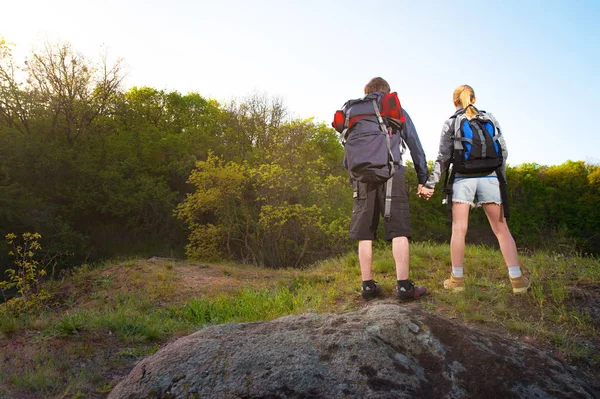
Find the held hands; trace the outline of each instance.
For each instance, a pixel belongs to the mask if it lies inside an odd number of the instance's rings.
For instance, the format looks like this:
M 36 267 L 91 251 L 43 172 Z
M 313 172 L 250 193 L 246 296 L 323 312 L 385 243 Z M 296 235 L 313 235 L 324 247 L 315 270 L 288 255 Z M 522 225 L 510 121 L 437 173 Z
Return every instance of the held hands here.
M 421 184 L 418 185 L 418 190 L 417 195 L 426 200 L 429 200 L 433 194 L 434 193 L 434 189 L 432 189 L 428 188 Z

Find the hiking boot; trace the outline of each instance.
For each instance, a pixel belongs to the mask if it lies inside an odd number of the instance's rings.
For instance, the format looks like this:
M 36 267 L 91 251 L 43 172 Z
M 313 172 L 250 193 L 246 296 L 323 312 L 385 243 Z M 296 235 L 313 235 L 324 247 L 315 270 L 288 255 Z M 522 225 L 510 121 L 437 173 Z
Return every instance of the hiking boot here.
M 407 289 L 403 287 L 398 286 L 398 290 L 397 295 L 399 300 L 405 301 L 417 299 L 425 295 L 427 291 L 425 287 L 421 286 L 415 286 L 413 282 L 409 280 L 410 287 Z
M 372 280 L 368 280 L 370 281 L 363 281 L 362 288 L 362 295 L 363 299 L 368 300 L 372 299 L 378 296 L 382 293 L 381 287 L 374 281 Z
M 513 288 L 513 293 L 516 295 L 522 294 L 526 294 L 530 285 L 530 280 L 522 275 L 521 276 L 514 279 L 509 277 L 511 284 Z
M 450 278 L 445 280 L 443 284 L 443 285 L 445 289 L 449 289 L 456 292 L 464 291 L 464 277 L 455 277 L 455 276 L 451 274 Z

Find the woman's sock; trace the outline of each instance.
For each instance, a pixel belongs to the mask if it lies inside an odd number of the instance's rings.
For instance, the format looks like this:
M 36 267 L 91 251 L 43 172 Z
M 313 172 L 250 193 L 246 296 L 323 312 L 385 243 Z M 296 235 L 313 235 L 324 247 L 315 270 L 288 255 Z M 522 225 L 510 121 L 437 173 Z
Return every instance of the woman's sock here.
M 520 266 L 510 266 L 512 267 L 508 267 L 508 270 L 510 278 L 514 279 L 520 277 L 521 275 L 521 271 Z
M 463 278 L 463 266 L 452 266 L 452 275 L 455 277 L 459 278 Z

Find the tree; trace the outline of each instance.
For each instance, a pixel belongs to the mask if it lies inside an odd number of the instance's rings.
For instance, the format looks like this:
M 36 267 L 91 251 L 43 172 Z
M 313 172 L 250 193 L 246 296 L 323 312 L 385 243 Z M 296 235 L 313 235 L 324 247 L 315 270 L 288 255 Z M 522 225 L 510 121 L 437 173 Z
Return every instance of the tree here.
M 239 101 L 233 101 L 225 106 L 225 115 L 220 139 L 224 155 L 233 160 L 250 160 L 255 159 L 260 160 L 264 154 L 264 150 L 276 137 L 275 130 L 281 126 L 287 115 L 287 110 L 281 98 L 270 98 L 265 95 L 254 94 Z
M 16 68 L 9 48 L 4 42 L 0 47 L 0 53 L 3 62 L 0 66 L 0 84 L 2 99 L 0 105 L 0 111 L 10 127 L 14 127 L 23 133 L 32 134 L 32 121 L 36 120 L 38 124 L 43 120 L 46 133 L 53 138 L 62 137 L 71 146 L 80 136 L 90 132 L 92 124 L 97 117 L 108 113 L 113 100 L 117 93 L 123 78 L 121 61 L 117 60 L 113 65 L 108 65 L 106 54 L 96 65 L 79 53 L 74 51 L 68 42 L 55 44 L 46 43 L 41 50 L 33 52 L 23 68 Z M 24 82 L 18 80 L 19 70 L 26 75 Z
M 30 134 L 29 122 L 31 102 L 27 99 L 27 92 L 22 88 L 23 84 L 17 80 L 17 75 L 19 71 L 15 64 L 12 54 L 12 48 L 14 45 L 7 43 L 2 37 L 0 40 L 0 115 L 9 128 L 14 128 L 24 134 Z

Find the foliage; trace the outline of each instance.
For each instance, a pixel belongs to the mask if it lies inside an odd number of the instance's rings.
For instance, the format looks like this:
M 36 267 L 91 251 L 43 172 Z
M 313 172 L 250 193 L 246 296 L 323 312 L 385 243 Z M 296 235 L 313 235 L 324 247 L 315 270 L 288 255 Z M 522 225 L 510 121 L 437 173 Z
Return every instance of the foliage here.
M 333 128 L 310 119 L 292 119 L 282 100 L 257 93 L 223 104 L 194 92 L 185 94 L 142 86 L 123 90 L 121 61 L 109 62 L 106 53 L 95 60 L 77 52 L 69 43 L 44 44 L 24 61 L 13 59 L 13 44 L 0 42 L 0 234 L 35 230 L 44 236 L 47 253 L 73 253 L 74 257 L 56 259 L 56 276 L 72 265 L 114 256 L 184 256 L 214 260 L 222 258 L 277 267 L 305 265 L 322 258 L 342 253 L 352 245 L 346 236 L 353 202 L 343 163 L 343 149 Z M 600 194 L 600 166 L 573 160 L 562 165 L 548 166 L 525 164 L 508 168 L 508 191 L 512 215 L 508 223 L 520 249 L 552 248 L 565 253 L 600 253 L 600 213 L 596 212 Z M 446 208 L 440 204 L 442 197 L 441 183 L 430 202 L 416 197 L 417 178 L 410 162 L 406 164 L 413 241 L 448 241 L 450 233 Z M 472 211 L 467 242 L 498 245 L 484 213 L 479 210 Z M 0 247 L 1 274 L 10 260 Z
M 17 236 L 11 233 L 6 235 L 6 241 L 13 247 L 9 254 L 14 257 L 14 268 L 9 268 L 5 271 L 9 279 L 0 282 L 0 289 L 4 295 L 7 290 L 15 289 L 18 296 L 0 305 L 0 314 L 5 313 L 9 313 L 17 316 L 26 312 L 37 312 L 43 307 L 50 298 L 50 294 L 41 285 L 43 277 L 47 274 L 45 270 L 38 260 L 35 259 L 36 253 L 41 250 L 41 246 L 37 240 L 42 236 L 37 233 L 24 233 L 22 236 L 22 243 L 16 242 Z
M 273 150 L 259 165 L 253 166 L 248 162 L 240 163 L 232 161 L 225 163 L 223 159 L 210 154 L 206 161 L 199 161 L 188 182 L 196 188 L 177 208 L 177 216 L 188 224 L 190 231 L 187 252 L 189 256 L 206 260 L 214 259 L 222 251 L 225 256 L 239 260 L 274 267 L 297 267 L 344 248 L 346 231 L 338 227 L 348 221 L 345 212 L 321 199 L 330 198 L 336 201 L 336 195 L 344 191 L 344 177 L 327 174 L 328 166 L 322 157 L 314 158 L 315 151 L 303 151 L 303 147 L 311 147 L 310 141 L 304 137 L 290 147 L 284 142 L 271 143 Z M 311 128 L 311 124 L 304 126 L 296 126 L 297 130 Z
M 581 161 L 575 162 L 569 161 L 563 164 L 549 167 L 535 164 L 525 164 L 509 169 L 508 174 L 510 203 L 512 212 L 511 227 L 521 245 L 531 248 L 543 248 L 568 253 L 600 253 L 600 215 L 597 211 L 597 206 L 600 195 L 600 182 L 595 178 L 600 170 L 600 165 L 587 164 Z

